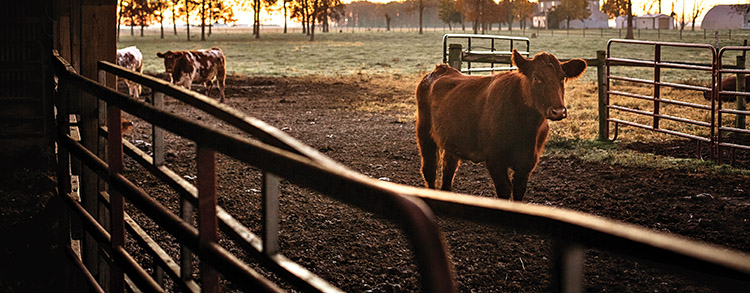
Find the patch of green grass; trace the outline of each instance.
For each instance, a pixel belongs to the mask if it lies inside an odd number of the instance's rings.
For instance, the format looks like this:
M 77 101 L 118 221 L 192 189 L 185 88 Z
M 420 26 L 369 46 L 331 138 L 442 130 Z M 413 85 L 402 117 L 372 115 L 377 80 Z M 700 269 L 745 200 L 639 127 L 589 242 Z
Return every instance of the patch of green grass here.
M 217 28 L 207 41 L 199 41 L 199 29 L 192 28 L 193 41 L 187 42 L 184 30 L 176 37 L 169 28 L 163 40 L 159 38 L 158 29 L 148 29 L 144 37 L 130 35 L 123 29 L 118 48 L 135 45 L 143 52 L 145 73 L 164 72 L 162 60 L 156 57 L 156 53 L 171 50 L 189 50 L 214 47 L 222 47 L 227 57 L 228 73 L 252 76 L 298 76 L 359 77 L 364 85 L 372 84 L 382 89 L 377 95 L 394 95 L 393 99 L 357 105 L 358 110 L 369 112 L 392 112 L 398 121 L 406 123 L 414 120 L 413 90 L 421 75 L 432 70 L 442 59 L 442 36 L 449 32 L 429 30 L 420 35 L 413 31 L 350 31 L 323 33 L 317 32 L 315 42 L 297 31 L 286 34 L 264 31 L 259 39 L 255 39 L 249 29 Z M 569 82 L 566 88 L 566 101 L 569 111 L 568 119 L 551 123 L 546 155 L 557 156 L 577 156 L 586 160 L 631 166 L 658 168 L 672 168 L 749 174 L 749 170 L 737 170 L 725 165 L 694 159 L 679 159 L 640 153 L 619 147 L 633 141 L 651 142 L 675 138 L 655 133 L 626 127 L 620 130 L 620 138 L 614 143 L 597 141 L 598 119 L 596 68 L 589 68 L 580 80 Z M 606 30 L 587 30 L 585 37 L 582 30 L 566 31 L 528 30 L 492 31 L 488 34 L 527 36 L 537 32 L 537 37 L 530 39 L 531 54 L 546 50 L 561 59 L 574 58 L 594 59 L 598 50 L 606 50 L 609 39 L 619 37 L 620 30 Z M 642 30 L 640 39 L 711 44 L 715 41 L 710 33 L 704 38 L 703 32 L 684 32 L 681 39 L 677 31 L 652 31 Z M 699 74 L 694 71 L 664 71 L 666 81 L 702 85 L 710 79 L 710 74 Z M 694 62 L 698 59 L 711 58 L 702 53 L 685 50 L 664 49 L 663 53 L 666 59 Z M 632 47 L 615 45 L 614 50 L 629 58 L 651 58 L 654 49 L 650 46 Z M 665 107 L 665 113 L 702 121 L 708 119 L 705 113 L 673 107 Z M 749 37 L 745 31 L 734 31 L 731 40 L 725 31 L 720 35 L 719 46 L 739 45 Z M 613 73 L 652 79 L 653 70 L 622 68 Z M 613 83 L 618 89 L 648 95 L 651 89 L 643 86 Z M 666 98 L 684 99 L 685 91 L 666 89 L 662 91 Z M 628 101 L 628 105 L 648 110 L 649 103 Z M 700 103 L 703 97 L 693 92 L 690 101 Z M 679 129 L 700 135 L 704 129 Z M 734 57 L 725 57 L 731 64 Z M 468 33 L 459 30 L 451 33 Z

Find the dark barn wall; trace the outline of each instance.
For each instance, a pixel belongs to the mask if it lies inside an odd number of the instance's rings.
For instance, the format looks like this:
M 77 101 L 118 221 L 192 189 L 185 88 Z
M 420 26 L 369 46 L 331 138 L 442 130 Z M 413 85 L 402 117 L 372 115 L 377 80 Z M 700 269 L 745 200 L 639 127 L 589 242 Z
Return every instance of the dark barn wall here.
M 1 169 L 24 167 L 37 167 L 48 166 L 52 160 L 52 145 L 51 140 L 53 117 L 51 103 L 52 81 L 49 69 L 49 53 L 52 46 L 52 23 L 48 15 L 52 5 L 51 1 L 39 0 L 26 0 L 6 3 L 0 11 L 0 155 Z

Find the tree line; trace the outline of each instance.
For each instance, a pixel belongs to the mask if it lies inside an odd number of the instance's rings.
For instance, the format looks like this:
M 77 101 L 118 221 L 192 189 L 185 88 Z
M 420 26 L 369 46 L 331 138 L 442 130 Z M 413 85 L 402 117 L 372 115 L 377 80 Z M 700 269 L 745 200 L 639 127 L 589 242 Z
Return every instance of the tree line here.
M 330 20 L 337 20 L 343 16 L 343 5 L 340 0 L 118 0 L 118 37 L 120 32 L 120 25 L 130 26 L 132 36 L 136 27 L 140 27 L 140 33 L 142 37 L 144 27 L 159 24 L 161 31 L 161 38 L 164 38 L 164 27 L 165 17 L 169 17 L 173 27 L 173 33 L 177 36 L 177 22 L 181 21 L 186 24 L 188 41 L 191 37 L 190 30 L 192 24 L 200 23 L 201 35 L 201 40 L 205 40 L 206 35 L 211 35 L 213 24 L 217 23 L 226 24 L 238 22 L 237 11 L 253 10 L 253 34 L 260 39 L 261 11 L 282 11 L 284 18 L 284 33 L 287 33 L 287 22 L 292 19 L 302 24 L 303 32 L 313 40 L 316 26 L 324 31 L 328 31 Z
M 519 23 L 521 30 L 531 26 L 531 22 L 536 11 L 535 4 L 525 0 L 501 0 L 497 2 L 493 0 L 407 0 L 400 2 L 376 3 L 360 1 L 345 5 L 339 0 L 118 0 L 118 37 L 121 25 L 129 25 L 131 35 L 135 35 L 134 28 L 139 27 L 142 36 L 144 27 L 159 23 L 162 38 L 164 38 L 164 21 L 171 22 L 174 34 L 177 35 L 177 21 L 184 22 L 187 26 L 187 39 L 190 40 L 190 25 L 200 23 L 201 40 L 205 40 L 207 34 L 211 36 L 213 24 L 217 23 L 228 24 L 237 22 L 237 11 L 253 11 L 253 35 L 260 39 L 261 11 L 283 13 L 284 23 L 283 33 L 287 33 L 288 21 L 294 21 L 302 24 L 302 33 L 309 35 L 310 40 L 314 40 L 316 25 L 322 32 L 328 32 L 332 23 L 340 27 L 382 26 L 389 31 L 393 25 L 402 25 L 417 26 L 421 35 L 425 24 L 434 26 L 441 22 L 451 29 L 455 25 L 460 25 L 464 30 L 469 22 L 474 33 L 484 33 L 496 24 L 498 28 L 506 27 L 512 31 L 514 23 Z M 569 28 L 570 21 L 587 19 L 591 14 L 587 0 L 561 0 L 561 3 L 548 11 L 548 23 L 555 25 L 565 20 Z M 612 18 L 622 15 L 628 16 L 628 37 L 632 39 L 632 0 L 605 0 L 601 9 Z

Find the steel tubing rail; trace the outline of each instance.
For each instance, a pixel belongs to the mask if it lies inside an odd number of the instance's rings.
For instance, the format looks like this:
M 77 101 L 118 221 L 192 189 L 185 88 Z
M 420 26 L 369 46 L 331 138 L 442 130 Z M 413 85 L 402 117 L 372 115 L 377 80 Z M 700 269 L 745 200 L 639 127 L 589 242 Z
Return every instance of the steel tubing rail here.
M 329 195 L 343 202 L 351 204 L 368 211 L 384 216 L 400 224 L 413 245 L 422 248 L 414 251 L 421 271 L 423 290 L 431 292 L 455 291 L 455 283 L 445 250 L 434 218 L 428 208 L 424 205 L 398 194 L 383 190 L 375 189 L 368 183 L 371 179 L 343 167 L 334 168 L 321 166 L 310 159 L 222 131 L 209 128 L 169 113 L 162 112 L 148 105 L 135 102 L 124 96 L 107 88 L 101 88 L 96 94 L 107 102 L 120 105 L 123 110 L 153 123 L 164 129 L 189 139 L 202 142 L 208 147 L 282 177 L 294 183 L 312 188 Z M 357 197 L 349 196 L 356 193 Z
M 698 70 L 711 71 L 713 68 L 710 66 L 701 65 L 685 63 L 663 62 L 637 59 L 621 58 L 615 58 L 611 57 L 607 60 L 613 62 L 618 64 L 616 65 L 625 65 L 629 64 L 634 65 L 638 65 L 646 67 L 656 67 L 678 69 L 691 69 Z
M 281 131 L 256 118 L 248 116 L 233 108 L 208 97 L 180 87 L 173 86 L 168 82 L 126 69 L 106 61 L 99 61 L 97 65 L 99 69 L 139 83 L 156 91 L 161 92 L 174 98 L 208 113 L 229 124 L 252 135 L 262 141 L 271 145 L 299 154 L 309 154 L 313 149 L 308 146 L 298 142 L 296 139 L 286 135 Z
M 750 51 L 750 47 L 744 46 L 727 46 L 719 50 L 718 67 L 717 73 L 718 81 L 717 87 L 720 90 L 712 96 L 714 101 L 718 101 L 717 121 L 717 139 L 719 163 L 722 163 L 722 147 L 731 147 L 733 152 L 735 148 L 750 150 L 750 145 L 725 142 L 723 136 L 723 131 L 744 133 L 748 133 L 748 130 L 740 128 L 722 126 L 722 117 L 724 113 L 735 115 L 737 120 L 742 122 L 742 125 L 737 125 L 737 127 L 744 127 L 745 120 L 745 116 L 750 116 L 750 112 L 743 109 L 745 106 L 741 98 L 750 96 L 750 93 L 734 91 L 723 91 L 721 73 L 733 73 L 737 74 L 738 82 L 736 83 L 739 89 L 744 87 L 745 83 L 740 80 L 744 74 L 749 74 L 750 71 L 745 68 L 746 61 L 744 56 L 747 51 Z M 737 57 L 737 68 L 729 69 L 725 69 L 723 62 L 724 53 L 730 51 L 742 51 L 743 57 Z M 729 94 L 735 96 L 738 107 L 736 110 L 730 109 L 723 109 L 723 102 L 721 98 L 721 94 Z M 732 161 L 734 161 L 734 154 L 732 154 Z M 743 108 L 739 108 L 741 104 Z
M 669 86 L 675 88 L 690 90 L 701 91 L 710 91 L 713 89 L 709 87 L 693 86 L 693 85 L 665 82 L 656 82 L 651 80 L 619 76 L 610 75 L 609 78 L 611 80 L 618 80 L 639 83 L 657 85 Z
M 135 220 L 130 217 L 128 213 L 124 213 L 124 219 L 126 227 L 130 234 L 158 264 L 165 268 L 164 272 L 166 272 L 181 289 L 187 292 L 200 292 L 199 286 L 192 280 L 188 282 L 181 279 L 180 274 L 180 268 L 172 258 L 140 227 Z M 100 192 L 100 198 L 105 206 L 109 208 L 110 198 L 106 192 Z
M 750 255 L 674 235 L 649 230 L 635 225 L 619 222 L 580 212 L 546 206 L 508 201 L 406 186 L 388 182 L 377 182 L 382 187 L 399 190 L 401 193 L 421 198 L 439 215 L 468 219 L 493 225 L 508 226 L 543 235 L 549 235 L 593 248 L 609 251 L 658 264 L 665 268 L 673 270 L 680 267 L 684 271 L 695 273 L 698 278 L 710 285 L 725 288 L 745 290 L 750 284 Z
M 678 267 L 697 276 L 702 280 L 728 288 L 741 289 L 750 285 L 750 256 L 731 250 L 719 250 L 714 246 L 597 217 L 567 210 L 423 189 L 374 180 L 337 164 L 322 166 L 315 160 L 230 134 L 224 131 L 211 129 L 168 113 L 161 112 L 147 105 L 131 101 L 126 97 L 107 88 L 94 90 L 99 97 L 133 114 L 181 136 L 201 142 L 206 146 L 285 178 L 293 183 L 306 186 L 363 209 L 393 218 L 402 225 L 407 222 L 419 224 L 413 228 L 405 228 L 410 241 L 416 248 L 421 243 L 432 243 L 421 249 L 415 249 L 416 258 L 422 271 L 423 291 L 455 291 L 455 283 L 431 209 L 443 215 L 451 216 L 493 224 L 502 223 L 534 233 L 549 235 L 594 248 L 620 253 L 635 258 L 644 259 L 672 268 Z M 114 183 L 127 182 L 118 175 Z M 194 227 L 190 232 L 196 234 Z
M 413 246 L 421 248 L 414 250 L 420 272 L 423 290 L 431 292 L 451 292 L 456 290 L 455 279 L 434 217 L 428 207 L 423 203 L 396 193 L 372 188 L 367 182 L 372 179 L 360 174 L 353 175 L 352 171 L 320 155 L 315 155 L 315 160 L 280 149 L 218 130 L 208 128 L 199 124 L 159 110 L 149 105 L 131 100 L 126 96 L 109 88 L 104 87 L 91 80 L 66 70 L 63 77 L 69 79 L 71 83 L 87 91 L 108 103 L 118 106 L 123 110 L 148 121 L 159 127 L 194 141 L 203 143 L 204 146 L 218 151 L 283 177 L 292 182 L 315 189 L 344 202 L 383 216 L 401 225 Z M 135 202 L 153 200 L 141 193 L 119 174 L 111 182 L 115 187 L 134 193 L 128 198 Z M 167 221 L 171 227 L 174 223 L 169 215 L 159 214 L 160 209 L 153 207 L 159 203 L 153 202 L 139 206 L 158 221 Z M 197 245 L 190 238 L 188 244 L 197 249 Z M 198 233 L 193 229 L 179 233 L 193 232 Z M 171 229 L 179 229 L 181 224 L 178 224 Z M 326 167 L 318 163 L 333 164 Z M 291 144 L 301 144 L 293 140 Z M 319 176 L 312 177 L 308 174 L 315 174 Z M 357 193 L 357 197 L 349 196 Z M 212 261 L 219 259 L 208 258 Z M 219 253 L 218 257 L 225 257 Z
M 711 71 L 712 85 L 716 84 L 716 77 L 717 51 L 713 46 L 705 44 L 696 44 L 632 40 L 612 39 L 607 42 L 607 79 L 606 84 L 609 89 L 609 80 L 620 80 L 654 85 L 654 96 L 648 96 L 609 90 L 606 91 L 606 103 L 609 104 L 609 95 L 613 94 L 648 100 L 652 100 L 654 109 L 652 115 L 646 112 L 619 106 L 608 105 L 605 109 L 614 109 L 653 116 L 653 126 L 645 128 L 682 137 L 693 138 L 701 138 L 698 140 L 714 143 L 716 128 L 716 111 L 712 110 L 716 108 L 716 98 L 711 99 L 711 106 L 707 107 L 703 105 L 661 98 L 660 86 L 665 86 L 706 92 L 710 89 L 712 97 L 716 97 L 717 89 L 665 82 L 661 82 L 661 68 L 670 68 Z M 695 48 L 710 50 L 712 57 L 710 65 L 680 62 L 666 62 L 661 60 L 661 47 Z M 654 46 L 654 60 L 646 60 L 623 58 L 615 58 L 611 56 L 611 46 L 616 43 Z M 662 102 L 699 109 L 710 110 L 711 119 L 709 123 L 679 117 L 660 115 L 660 106 Z M 609 75 L 609 67 L 615 65 L 633 65 L 654 67 L 654 80 L 649 80 Z M 661 118 L 708 127 L 709 134 L 707 139 L 694 135 L 660 128 L 659 123 Z M 622 124 L 644 127 L 642 125 L 634 122 Z M 605 119 L 618 123 L 626 121 L 615 119 Z
M 691 139 L 706 142 L 711 142 L 710 138 L 702 137 L 694 135 L 687 134 L 680 132 L 664 129 L 658 128 L 660 129 L 656 129 L 651 125 L 646 125 L 614 118 L 608 118 L 607 122 L 613 122 L 617 123 L 650 130 L 652 131 L 664 133 L 677 136 Z
M 515 37 L 492 35 L 466 34 L 445 34 L 443 37 L 443 63 L 447 63 L 447 59 L 448 45 L 447 43 L 449 38 L 461 38 L 470 40 L 473 39 L 486 39 L 503 40 L 507 40 L 511 42 L 517 41 L 526 42 L 526 51 L 518 51 L 523 55 L 529 56 L 530 46 L 529 47 L 530 42 L 529 39 L 524 37 Z M 468 49 L 471 50 L 470 46 Z M 512 50 L 512 44 L 511 47 Z
M 66 245 L 65 250 L 66 255 L 73 265 L 82 273 L 87 285 L 89 286 L 89 292 L 104 293 L 106 292 L 102 289 L 96 279 L 86 267 L 76 253 L 72 249 L 71 247 Z
M 305 268 L 298 265 L 280 254 L 269 256 L 263 252 L 261 240 L 221 207 L 217 206 L 217 213 L 221 230 L 239 243 L 250 255 L 259 259 L 277 273 L 286 276 L 291 283 L 302 288 L 306 291 L 334 292 L 339 290 Z M 151 157 L 128 141 L 123 139 L 125 153 L 138 162 L 153 174 L 164 181 L 182 197 L 195 206 L 198 204 L 198 189 L 166 166 L 153 166 Z
M 117 173 L 110 181 L 111 186 L 127 195 L 129 200 L 162 227 L 199 254 L 202 261 L 208 262 L 225 275 L 229 277 L 231 281 L 248 290 L 261 290 L 267 292 L 279 292 L 281 289 L 247 266 L 216 243 L 204 245 L 199 245 L 197 229 L 185 222 L 178 216 L 174 214 L 122 175 Z

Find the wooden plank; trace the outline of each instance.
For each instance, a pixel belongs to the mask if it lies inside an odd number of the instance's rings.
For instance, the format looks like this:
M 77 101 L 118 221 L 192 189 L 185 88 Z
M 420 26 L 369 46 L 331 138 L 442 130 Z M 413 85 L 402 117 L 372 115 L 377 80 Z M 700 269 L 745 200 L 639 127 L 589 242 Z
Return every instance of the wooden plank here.
M 216 165 L 215 152 L 211 149 L 198 145 L 197 150 L 197 177 L 199 201 L 198 210 L 199 245 L 202 249 L 206 249 L 215 243 L 218 243 L 218 223 L 216 215 L 217 198 L 216 197 Z M 211 293 L 220 291 L 219 275 L 215 268 L 209 265 L 205 258 L 201 258 L 201 291 Z

